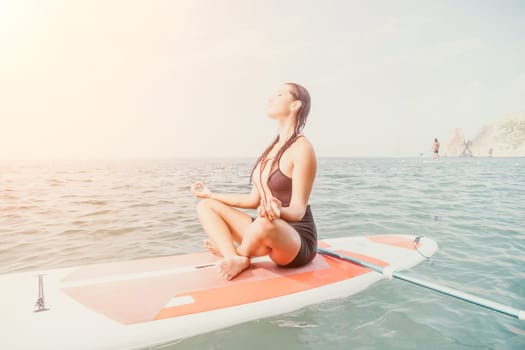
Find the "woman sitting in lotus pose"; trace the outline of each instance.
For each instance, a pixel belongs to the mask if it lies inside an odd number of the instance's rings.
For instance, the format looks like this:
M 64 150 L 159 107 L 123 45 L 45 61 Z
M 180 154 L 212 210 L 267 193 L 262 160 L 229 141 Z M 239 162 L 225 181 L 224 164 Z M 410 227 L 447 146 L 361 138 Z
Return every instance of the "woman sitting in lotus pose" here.
M 193 184 L 190 189 L 196 197 L 204 199 L 198 204 L 197 211 L 200 222 L 208 237 L 205 243 L 206 248 L 214 254 L 225 258 L 218 264 L 218 272 L 226 279 L 231 280 L 250 266 L 250 257 L 268 255 L 277 265 L 285 267 L 297 267 L 307 264 L 315 257 L 317 250 L 317 233 L 309 202 L 309 198 L 316 174 L 317 162 L 313 147 L 302 133 L 310 108 L 310 95 L 304 87 L 294 83 L 285 83 L 269 100 L 267 114 L 278 123 L 279 133 L 273 143 L 269 145 L 256 162 L 251 173 L 252 191 L 248 194 L 228 194 L 211 192 L 204 183 L 200 181 Z M 257 209 L 258 215 L 255 219 L 237 208 Z

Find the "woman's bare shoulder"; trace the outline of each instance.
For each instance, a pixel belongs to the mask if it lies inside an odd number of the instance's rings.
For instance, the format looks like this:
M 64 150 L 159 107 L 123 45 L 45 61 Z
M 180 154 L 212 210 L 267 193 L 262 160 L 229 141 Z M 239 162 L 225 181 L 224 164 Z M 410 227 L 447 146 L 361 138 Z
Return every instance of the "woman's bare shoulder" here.
M 292 144 L 291 148 L 291 152 L 294 154 L 294 158 L 297 157 L 305 159 L 304 158 L 306 157 L 311 158 L 315 158 L 316 156 L 315 155 L 314 148 L 311 142 L 303 135 L 302 135 Z
M 312 143 L 308 140 L 306 136 L 302 135 L 301 136 L 297 138 L 297 139 L 292 146 L 292 147 L 296 148 L 297 151 L 304 152 L 313 152 L 313 147 Z

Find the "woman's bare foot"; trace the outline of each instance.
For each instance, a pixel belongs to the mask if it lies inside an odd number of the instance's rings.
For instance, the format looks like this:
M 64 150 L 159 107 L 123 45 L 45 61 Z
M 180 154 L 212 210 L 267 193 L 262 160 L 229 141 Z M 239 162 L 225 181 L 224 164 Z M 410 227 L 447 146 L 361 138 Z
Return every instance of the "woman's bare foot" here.
M 228 280 L 232 280 L 234 278 L 250 266 L 250 259 L 246 257 L 242 256 L 233 256 L 233 257 L 225 259 L 218 264 L 218 273 L 224 278 Z
M 215 242 L 211 239 L 207 239 L 204 241 L 204 245 L 207 250 L 214 255 L 221 257 L 223 257 L 222 253 L 220 251 L 217 247 Z

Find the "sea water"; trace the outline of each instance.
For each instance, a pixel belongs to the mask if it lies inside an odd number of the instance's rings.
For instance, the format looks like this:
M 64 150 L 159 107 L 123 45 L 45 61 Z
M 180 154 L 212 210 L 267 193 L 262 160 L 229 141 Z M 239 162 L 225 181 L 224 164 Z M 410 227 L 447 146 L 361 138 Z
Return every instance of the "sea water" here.
M 321 158 L 310 203 L 317 223 L 320 238 L 386 234 L 415 234 L 430 237 L 438 242 L 440 249 L 429 262 L 423 262 L 405 273 L 521 309 L 525 309 L 525 158 L 443 158 L 436 160 L 425 158 Z M 203 232 L 198 223 L 195 210 L 197 200 L 189 193 L 190 184 L 198 180 L 204 180 L 213 191 L 246 192 L 250 190 L 249 175 L 254 159 L 153 159 L 148 160 L 32 161 L 0 161 L 0 273 L 5 273 L 196 252 L 202 250 Z M 347 298 L 322 302 L 290 313 L 246 323 L 221 330 L 159 346 L 153 349 L 500 349 L 525 349 L 525 322 L 521 321 L 396 280 L 383 280 L 360 293 Z

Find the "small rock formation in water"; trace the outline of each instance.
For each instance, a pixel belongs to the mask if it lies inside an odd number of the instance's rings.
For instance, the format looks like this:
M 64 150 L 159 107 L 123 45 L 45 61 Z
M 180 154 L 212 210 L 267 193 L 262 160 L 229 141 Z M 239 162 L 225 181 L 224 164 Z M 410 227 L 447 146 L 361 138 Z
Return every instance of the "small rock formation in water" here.
M 525 156 L 525 113 L 517 113 L 505 116 L 482 128 L 472 140 L 466 140 L 461 129 L 456 128 L 444 144 L 440 153 L 445 156 L 457 157 L 458 156 L 495 157 L 520 157 Z

